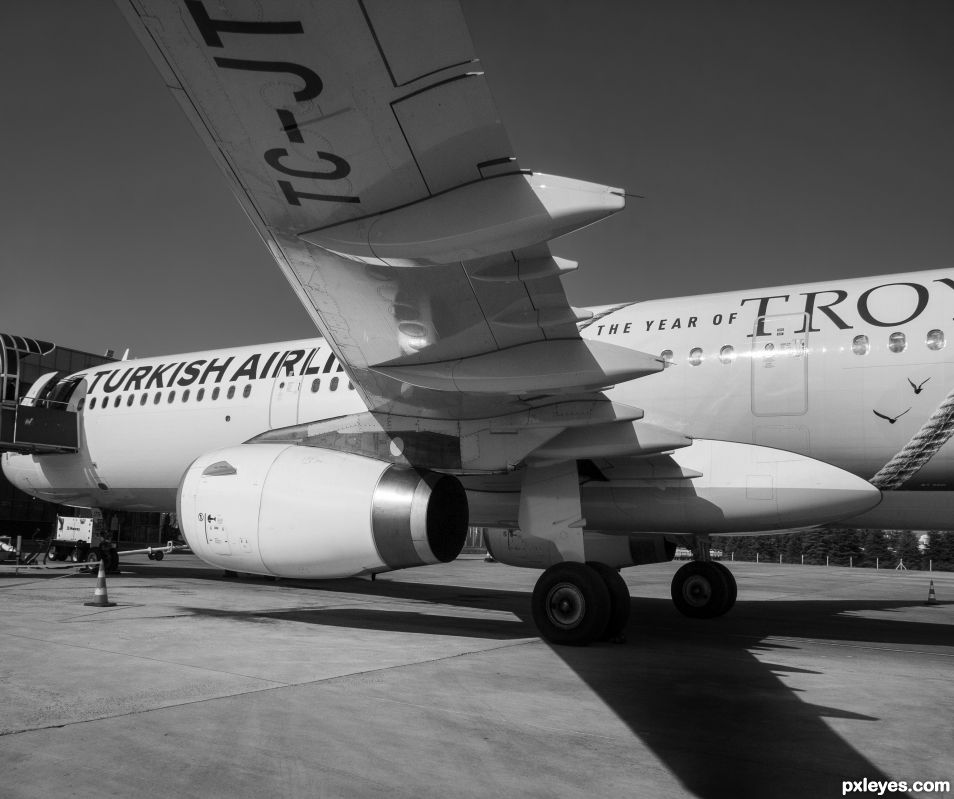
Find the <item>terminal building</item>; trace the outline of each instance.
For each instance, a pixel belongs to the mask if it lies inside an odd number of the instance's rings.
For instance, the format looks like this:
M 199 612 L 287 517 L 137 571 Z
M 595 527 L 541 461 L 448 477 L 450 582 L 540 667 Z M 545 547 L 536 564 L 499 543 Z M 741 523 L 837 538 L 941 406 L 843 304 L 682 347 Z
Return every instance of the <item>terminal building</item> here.
M 111 353 L 99 355 L 58 346 L 50 342 L 0 333 L 0 450 L 39 454 L 76 452 L 78 445 L 78 415 L 69 409 L 70 397 L 80 383 L 82 378 L 68 379 L 71 375 L 114 361 Z M 48 538 L 55 529 L 57 515 L 78 515 L 76 510 L 38 500 L 16 489 L 0 472 L 0 536 L 22 537 L 25 541 Z M 160 514 L 132 513 L 117 513 L 109 521 L 111 529 L 118 532 L 120 542 L 160 542 Z

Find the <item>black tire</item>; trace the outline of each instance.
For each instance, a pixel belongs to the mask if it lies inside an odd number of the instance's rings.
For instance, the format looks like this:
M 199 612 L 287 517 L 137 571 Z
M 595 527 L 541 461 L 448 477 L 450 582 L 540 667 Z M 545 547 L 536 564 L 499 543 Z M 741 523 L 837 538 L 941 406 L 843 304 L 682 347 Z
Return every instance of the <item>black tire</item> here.
M 156 561 L 162 561 L 164 557 L 164 553 L 160 551 L 158 552 L 153 553 L 153 556 Z
M 98 564 L 100 560 L 100 553 L 96 550 L 91 550 L 87 553 L 85 561 L 88 565 L 81 570 L 93 575 L 98 574 Z
M 610 615 L 610 600 L 609 589 L 596 571 L 583 563 L 563 562 L 550 567 L 539 578 L 534 588 L 531 605 L 533 619 L 542 637 L 551 643 L 576 646 L 583 646 L 600 638 L 607 626 Z
M 45 558 L 46 561 L 54 561 L 58 560 L 58 555 L 56 547 L 51 545 L 48 549 Z
M 610 602 L 610 612 L 607 626 L 599 640 L 611 640 L 619 638 L 623 633 L 630 617 L 631 605 L 631 598 L 627 585 L 617 570 L 605 564 L 597 562 L 588 562 L 587 565 L 594 569 L 606 585 L 609 592 Z
M 723 614 L 727 608 L 729 597 L 729 583 L 722 571 L 711 562 L 705 561 L 692 561 L 682 566 L 674 575 L 671 586 L 671 596 L 676 607 L 682 614 L 692 618 L 711 618 Z
M 730 569 L 721 562 L 713 561 L 712 565 L 721 571 L 727 582 L 728 588 L 728 600 L 724 608 L 719 615 L 723 615 L 727 613 L 733 608 L 737 598 L 738 592 L 738 588 L 737 583 Z

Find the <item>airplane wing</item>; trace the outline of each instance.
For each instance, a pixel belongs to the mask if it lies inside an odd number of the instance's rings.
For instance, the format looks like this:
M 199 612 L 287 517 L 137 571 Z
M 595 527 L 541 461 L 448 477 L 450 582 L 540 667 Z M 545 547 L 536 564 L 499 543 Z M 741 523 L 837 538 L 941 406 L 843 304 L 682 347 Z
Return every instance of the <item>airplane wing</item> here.
M 622 190 L 520 169 L 499 119 L 457 3 L 440 0 L 395 3 L 384 0 L 279 1 L 262 4 L 248 0 L 116 0 L 163 77 L 227 177 L 236 196 L 294 290 L 343 363 L 373 413 L 437 419 L 468 419 L 520 412 L 544 397 L 582 395 L 662 369 L 658 359 L 609 344 L 582 341 L 576 326 L 590 314 L 569 306 L 559 277 L 577 265 L 551 256 L 547 241 L 623 208 Z

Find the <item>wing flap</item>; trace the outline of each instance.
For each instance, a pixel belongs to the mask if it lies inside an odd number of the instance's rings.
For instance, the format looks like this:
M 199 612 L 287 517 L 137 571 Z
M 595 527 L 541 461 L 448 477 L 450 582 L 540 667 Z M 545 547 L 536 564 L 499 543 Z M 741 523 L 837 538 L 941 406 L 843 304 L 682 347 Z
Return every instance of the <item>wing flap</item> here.
M 656 356 L 633 351 L 609 343 L 578 339 L 526 343 L 512 348 L 449 362 L 375 367 L 375 371 L 407 384 L 438 391 L 451 391 L 472 394 L 497 394 L 528 395 L 538 393 L 577 392 L 606 388 L 616 383 L 639 378 L 662 370 L 665 364 Z
M 391 266 L 408 266 L 456 263 L 522 249 L 557 237 L 595 222 L 624 208 L 623 190 L 552 175 L 514 173 L 467 183 L 417 202 L 370 216 L 299 234 L 304 241 L 356 260 Z
M 637 420 L 629 422 L 617 422 L 593 425 L 585 428 L 569 428 L 532 452 L 533 462 L 543 462 L 605 458 L 638 457 L 666 452 L 689 446 L 693 443 L 690 437 L 672 430 Z

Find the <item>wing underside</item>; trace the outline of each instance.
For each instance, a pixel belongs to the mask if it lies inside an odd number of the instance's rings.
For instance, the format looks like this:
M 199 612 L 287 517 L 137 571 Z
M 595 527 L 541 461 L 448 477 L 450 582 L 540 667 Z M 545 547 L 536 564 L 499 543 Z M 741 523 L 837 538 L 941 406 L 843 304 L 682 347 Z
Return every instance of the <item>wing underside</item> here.
M 592 314 L 569 306 L 560 278 L 577 265 L 552 256 L 547 241 L 618 211 L 625 204 L 622 190 L 520 169 L 500 122 L 458 4 L 441 0 L 395 3 L 385 0 L 275 1 L 265 5 L 249 0 L 116 0 L 164 79 L 226 176 L 232 190 L 298 297 L 347 369 L 379 427 L 390 430 L 410 424 L 443 434 L 445 424 L 550 411 L 549 438 L 566 428 L 553 408 L 600 407 L 589 424 L 637 418 L 638 409 L 612 410 L 600 392 L 608 386 L 661 370 L 658 358 L 580 337 L 577 326 Z M 531 436 L 522 451 L 538 442 Z

